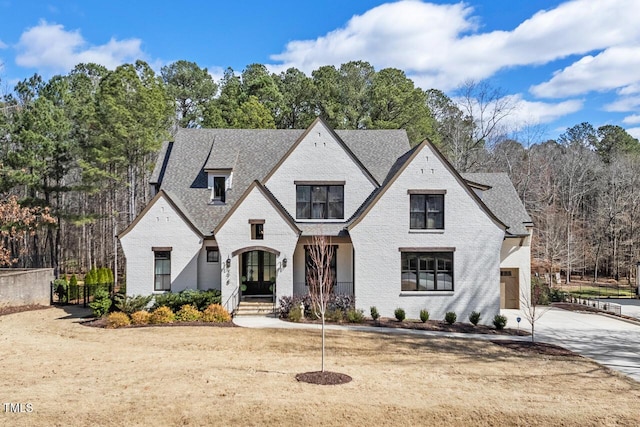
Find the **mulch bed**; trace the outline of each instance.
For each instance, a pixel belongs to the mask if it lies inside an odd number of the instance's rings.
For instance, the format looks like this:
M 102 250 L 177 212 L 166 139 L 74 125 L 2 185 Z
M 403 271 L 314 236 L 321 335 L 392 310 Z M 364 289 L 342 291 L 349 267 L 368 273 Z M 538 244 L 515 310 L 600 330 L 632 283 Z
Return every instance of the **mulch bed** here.
M 351 377 L 345 374 L 327 371 L 312 371 L 314 372 L 309 372 L 297 374 L 295 378 L 297 381 L 320 385 L 335 385 L 344 384 L 353 381 Z
M 430 320 L 426 322 L 407 320 L 400 322 L 395 319 L 382 317 L 376 321 L 368 319 L 360 323 L 350 323 L 342 322 L 338 323 L 326 321 L 327 324 L 339 324 L 355 326 L 366 326 L 388 328 L 397 328 L 418 330 L 459 333 L 487 334 L 494 335 L 528 336 L 530 333 L 522 329 L 518 330 L 509 328 L 498 330 L 493 327 L 485 325 L 479 325 L 475 326 L 469 323 L 457 322 L 451 325 L 443 321 Z M 321 324 L 319 320 L 304 319 L 303 323 Z
M 220 323 L 212 322 L 205 322 L 197 321 L 195 322 L 180 322 L 157 324 L 136 325 L 132 325 L 119 327 L 117 329 L 135 328 L 156 327 L 165 327 L 188 326 L 197 326 L 220 327 L 239 327 L 232 322 L 224 322 Z M 93 319 L 81 322 L 82 325 L 92 327 L 103 328 L 107 328 L 107 323 L 106 318 L 100 318 L 98 319 Z
M 34 304 L 32 305 L 13 306 L 9 307 L 0 307 L 0 316 L 29 311 L 48 309 L 52 306 L 46 306 Z
M 555 302 L 550 305 L 554 307 L 570 311 L 583 312 L 592 312 L 597 313 L 603 311 L 589 305 L 573 303 L 559 302 Z
M 562 356 L 581 357 L 581 356 L 571 351 L 556 345 L 538 342 L 524 341 L 495 340 L 491 343 L 508 348 L 514 351 L 553 356 Z

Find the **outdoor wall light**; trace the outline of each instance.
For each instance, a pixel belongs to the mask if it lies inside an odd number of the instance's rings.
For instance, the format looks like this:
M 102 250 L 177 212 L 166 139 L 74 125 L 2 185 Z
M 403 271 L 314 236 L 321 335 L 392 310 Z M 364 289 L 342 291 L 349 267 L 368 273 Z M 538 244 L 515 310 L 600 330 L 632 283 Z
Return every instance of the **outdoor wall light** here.
M 285 268 L 286 268 L 287 264 L 287 258 L 285 257 L 282 262 L 282 267 Z
M 231 265 L 231 261 L 229 257 L 228 257 L 226 261 L 226 265 L 227 269 L 229 269 Z

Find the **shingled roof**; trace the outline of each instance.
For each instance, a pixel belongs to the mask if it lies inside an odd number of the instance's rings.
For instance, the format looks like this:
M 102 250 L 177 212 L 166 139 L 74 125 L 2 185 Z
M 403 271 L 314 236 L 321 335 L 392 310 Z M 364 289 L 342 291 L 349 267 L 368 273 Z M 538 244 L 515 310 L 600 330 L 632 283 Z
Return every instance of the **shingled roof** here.
M 205 237 L 211 234 L 218 224 L 254 180 L 261 182 L 290 148 L 303 134 L 306 130 L 286 130 L 200 129 L 178 129 L 173 141 L 163 144 L 151 178 L 151 184 L 157 184 L 170 195 Z M 372 176 L 380 183 L 384 181 L 396 160 L 410 148 L 405 130 L 336 130 L 337 134 Z M 207 188 L 207 170 L 216 170 L 229 169 L 233 170 L 232 189 L 227 192 L 225 205 L 209 205 L 210 192 Z M 308 227 L 302 226 L 303 232 Z
M 507 236 L 525 236 L 529 234 L 526 227 L 533 225 L 530 217 L 526 211 L 509 177 L 506 173 L 463 173 L 462 176 L 465 180 L 484 185 L 490 188 L 482 192 L 482 200 L 487 206 L 502 222 L 508 226 L 507 230 Z

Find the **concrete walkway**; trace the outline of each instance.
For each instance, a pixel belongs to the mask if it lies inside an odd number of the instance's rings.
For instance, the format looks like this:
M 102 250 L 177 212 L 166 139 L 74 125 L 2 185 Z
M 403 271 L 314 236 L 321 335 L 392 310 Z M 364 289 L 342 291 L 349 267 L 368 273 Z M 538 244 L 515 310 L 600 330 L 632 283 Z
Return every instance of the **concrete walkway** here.
M 536 340 L 559 345 L 591 359 L 605 366 L 623 373 L 640 382 L 640 325 L 621 320 L 612 316 L 590 313 L 574 312 L 552 308 L 535 322 L 536 332 Z M 530 329 L 530 324 L 519 310 L 502 310 L 502 314 L 506 315 L 508 319 L 507 327 L 512 327 L 517 324 L 516 319 L 519 315 L 522 319 L 520 323 L 522 328 Z
M 551 308 L 536 323 L 536 341 L 545 342 L 558 345 L 590 358 L 603 365 L 620 372 L 640 382 L 640 326 L 603 315 L 580 313 Z M 530 340 L 530 337 L 499 335 L 452 333 L 349 325 L 327 325 L 327 330 L 346 330 L 393 334 L 402 334 L 485 340 Z M 320 329 L 322 325 L 285 322 L 277 318 L 264 316 L 240 316 L 234 318 L 234 323 L 241 327 L 257 328 Z M 508 317 L 507 327 L 513 328 L 517 327 L 516 317 L 521 316 L 520 328 L 530 330 L 530 326 L 525 317 L 519 310 L 502 310 L 502 314 Z

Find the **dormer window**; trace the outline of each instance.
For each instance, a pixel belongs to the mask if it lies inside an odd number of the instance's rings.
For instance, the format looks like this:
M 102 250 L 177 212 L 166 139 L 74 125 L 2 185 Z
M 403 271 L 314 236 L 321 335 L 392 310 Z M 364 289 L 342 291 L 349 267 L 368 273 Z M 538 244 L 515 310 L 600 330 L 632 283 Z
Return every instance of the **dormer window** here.
M 231 183 L 232 173 L 229 171 L 210 171 L 208 175 L 208 188 L 211 192 L 210 197 L 210 202 L 214 204 L 224 204 L 227 196 L 227 192 L 231 187 Z
M 317 183 L 311 182 L 295 182 L 296 186 L 296 219 L 344 219 L 344 182 L 321 182 Z

